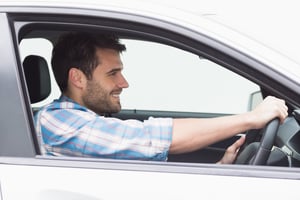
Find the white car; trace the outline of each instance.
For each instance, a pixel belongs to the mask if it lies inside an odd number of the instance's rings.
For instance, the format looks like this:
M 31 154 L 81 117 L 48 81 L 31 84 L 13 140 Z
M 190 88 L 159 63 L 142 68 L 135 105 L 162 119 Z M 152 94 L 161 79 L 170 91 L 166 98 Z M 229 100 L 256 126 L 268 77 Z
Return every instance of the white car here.
M 238 27 L 232 27 L 222 22 L 221 16 L 195 12 L 189 12 L 157 2 L 153 4 L 142 1 L 133 2 L 111 1 L 34 1 L 0 1 L 0 28 L 1 32 L 0 49 L 0 94 L 1 102 L 0 131 L 0 200 L 24 199 L 33 200 L 39 199 L 90 200 L 128 199 L 132 200 L 149 199 L 271 199 L 280 199 L 299 200 L 298 190 L 300 186 L 300 65 L 268 47 L 239 33 Z M 289 116 L 281 126 L 274 119 L 264 130 L 250 130 L 243 134 L 257 136 L 248 139 L 235 164 L 221 165 L 215 164 L 224 153 L 225 149 L 236 140 L 239 136 L 217 143 L 195 152 L 176 156 L 170 155 L 167 162 L 121 160 L 72 157 L 54 157 L 42 155 L 37 139 L 33 117 L 36 111 L 60 95 L 51 70 L 51 52 L 54 44 L 59 36 L 67 31 L 86 31 L 95 33 L 112 32 L 118 35 L 128 50 L 121 56 L 124 63 L 124 73 L 131 86 L 122 93 L 122 111 L 112 116 L 122 119 L 136 119 L 143 120 L 149 117 L 216 117 L 249 111 L 266 96 L 271 95 L 283 98 L 289 107 Z M 29 58 L 34 60 L 28 64 L 25 60 Z

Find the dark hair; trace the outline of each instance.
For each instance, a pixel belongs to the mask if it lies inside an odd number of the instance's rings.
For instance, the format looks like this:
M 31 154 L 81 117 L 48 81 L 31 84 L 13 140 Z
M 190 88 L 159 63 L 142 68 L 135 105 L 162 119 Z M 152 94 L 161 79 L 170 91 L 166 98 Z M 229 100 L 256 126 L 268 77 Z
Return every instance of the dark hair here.
M 78 68 L 90 79 L 95 68 L 100 64 L 96 52 L 97 48 L 102 48 L 113 49 L 121 53 L 121 52 L 126 50 L 125 45 L 121 44 L 118 38 L 114 35 L 97 34 L 93 34 L 81 32 L 71 32 L 61 36 L 55 46 L 52 52 L 52 60 L 51 62 L 54 75 L 57 83 L 61 91 L 62 92 L 66 90 L 68 81 L 68 73 L 71 68 Z

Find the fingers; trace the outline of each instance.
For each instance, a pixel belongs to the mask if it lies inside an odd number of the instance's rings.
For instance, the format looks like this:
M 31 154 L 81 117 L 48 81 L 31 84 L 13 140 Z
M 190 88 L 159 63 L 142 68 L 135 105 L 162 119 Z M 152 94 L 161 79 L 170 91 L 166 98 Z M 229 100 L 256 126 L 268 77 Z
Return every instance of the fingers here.
M 241 146 L 244 144 L 245 140 L 245 136 L 240 137 L 236 142 L 235 142 L 230 146 L 228 147 L 226 151 L 230 153 L 236 154 Z
M 275 107 L 277 110 L 277 116 L 280 120 L 281 124 L 285 120 L 288 115 L 288 108 L 283 99 L 279 99 L 275 97 L 271 96 L 268 96 L 270 97 L 266 97 L 272 99 L 273 102 L 276 107 Z
M 264 100 L 260 105 L 259 104 L 255 110 L 254 110 L 256 122 L 255 128 L 260 128 L 264 127 L 266 123 L 275 118 L 276 118 L 277 116 L 282 124 L 288 115 L 288 108 L 284 100 L 277 98 L 273 96 L 269 96 L 264 99 Z
M 280 115 L 279 119 L 280 117 L 280 122 L 283 123 L 283 122 L 286 118 L 288 115 L 288 109 L 287 105 L 286 105 L 284 100 L 281 100 L 283 105 L 280 107 Z
M 245 141 L 245 136 L 243 136 L 240 138 L 230 146 L 227 148 L 225 153 L 221 160 L 218 162 L 216 163 L 221 164 L 229 164 L 233 163 L 236 158 L 236 157 L 239 149 Z

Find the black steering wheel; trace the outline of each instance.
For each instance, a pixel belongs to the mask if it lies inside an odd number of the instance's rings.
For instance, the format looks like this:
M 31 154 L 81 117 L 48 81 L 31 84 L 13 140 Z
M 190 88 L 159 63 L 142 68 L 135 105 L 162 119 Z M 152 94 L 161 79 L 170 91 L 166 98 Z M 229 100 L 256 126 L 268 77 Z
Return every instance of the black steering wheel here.
M 247 143 L 247 135 L 252 133 L 247 133 L 246 137 L 245 146 L 240 148 L 240 150 L 234 163 L 237 164 L 261 165 L 266 165 L 267 162 L 269 157 L 276 137 L 279 126 L 280 123 L 278 118 L 276 118 L 272 120 L 259 132 L 262 136 L 260 142 L 255 142 L 248 144 Z

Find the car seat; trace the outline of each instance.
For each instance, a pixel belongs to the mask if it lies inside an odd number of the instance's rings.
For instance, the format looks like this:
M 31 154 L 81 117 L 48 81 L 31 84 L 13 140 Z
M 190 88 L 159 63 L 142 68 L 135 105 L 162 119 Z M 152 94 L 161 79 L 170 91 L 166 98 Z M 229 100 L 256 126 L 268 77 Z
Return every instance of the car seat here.
M 45 99 L 50 95 L 51 89 L 51 84 L 49 71 L 47 62 L 43 57 L 35 55 L 29 55 L 24 59 L 23 63 L 23 67 L 30 99 L 31 103 L 36 103 L 41 101 Z

